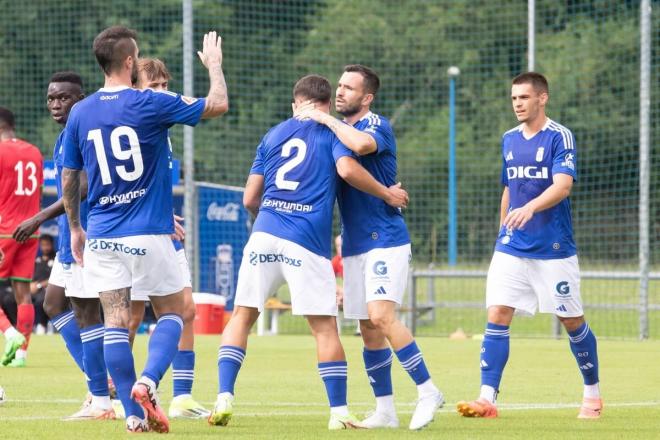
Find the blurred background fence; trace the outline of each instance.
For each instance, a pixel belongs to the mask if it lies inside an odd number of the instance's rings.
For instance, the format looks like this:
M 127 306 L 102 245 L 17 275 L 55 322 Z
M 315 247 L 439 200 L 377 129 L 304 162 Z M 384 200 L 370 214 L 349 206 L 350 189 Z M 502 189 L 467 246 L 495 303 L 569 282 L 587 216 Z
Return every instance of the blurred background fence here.
M 660 282 L 652 276 L 645 291 L 644 247 L 648 248 L 649 271 L 658 270 L 660 251 L 658 244 L 660 200 L 658 162 L 659 99 L 652 99 L 647 114 L 651 145 L 645 164 L 650 168 L 649 221 L 640 227 L 640 200 L 645 205 L 644 185 L 640 186 L 640 58 L 643 37 L 650 39 L 650 96 L 659 97 L 658 75 L 660 31 L 658 14 L 648 14 L 652 22 L 646 34 L 642 30 L 640 1 L 608 0 L 502 0 L 413 0 L 404 2 L 389 0 L 298 0 L 270 1 L 242 0 L 112 0 L 29 0 L 19 5 L 3 0 L 0 22 L 0 103 L 17 113 L 19 136 L 37 144 L 48 158 L 59 127 L 50 120 L 44 104 L 49 75 L 58 70 L 76 70 L 83 76 L 88 93 L 101 86 L 103 78 L 91 51 L 92 39 L 105 27 L 119 23 L 138 30 L 141 55 L 163 59 L 172 73 L 171 90 L 184 90 L 184 35 L 190 36 L 194 49 L 200 48 L 203 32 L 217 29 L 223 38 L 224 65 L 230 97 L 230 112 L 221 119 L 202 123 L 194 131 L 194 180 L 242 187 L 259 141 L 269 127 L 290 115 L 291 88 L 300 75 L 320 73 L 335 83 L 346 63 L 363 63 L 378 71 L 383 82 L 373 110 L 391 119 L 398 141 L 399 175 L 412 198 L 405 214 L 413 240 L 416 302 L 420 307 L 416 324 L 418 334 L 447 334 L 461 327 L 468 333 L 480 333 L 484 324 L 485 272 L 489 263 L 498 226 L 500 154 L 499 144 L 502 133 L 517 124 L 510 105 L 510 79 L 528 68 L 529 41 L 533 41 L 534 68 L 549 77 L 550 88 L 549 116 L 572 129 L 577 141 L 579 180 L 572 195 L 575 232 L 584 279 L 581 287 L 589 321 L 599 335 L 614 337 L 660 337 Z M 456 263 L 449 264 L 448 211 L 449 66 L 458 66 L 461 74 L 455 78 L 456 102 Z M 546 316 L 514 323 L 514 334 L 547 336 L 553 333 L 553 321 Z M 205 95 L 208 83 L 204 68 L 193 58 L 193 94 Z M 279 327 L 281 332 L 301 332 L 306 328 L 302 320 L 283 316 Z M 182 127 L 171 130 L 176 156 L 182 157 L 184 142 Z M 184 8 L 187 4 L 192 20 L 184 27 Z M 650 234 L 647 247 L 644 232 L 647 227 Z

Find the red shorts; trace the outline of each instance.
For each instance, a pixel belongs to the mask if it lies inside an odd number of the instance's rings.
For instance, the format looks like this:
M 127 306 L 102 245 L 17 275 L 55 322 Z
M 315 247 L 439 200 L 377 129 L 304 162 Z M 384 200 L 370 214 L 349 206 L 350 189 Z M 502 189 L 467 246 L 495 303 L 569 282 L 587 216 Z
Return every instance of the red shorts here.
M 0 253 L 2 253 L 0 260 L 0 279 L 13 279 L 21 281 L 31 281 L 34 273 L 35 261 L 38 249 L 38 238 L 30 238 L 24 243 L 20 243 L 11 238 L 0 238 Z

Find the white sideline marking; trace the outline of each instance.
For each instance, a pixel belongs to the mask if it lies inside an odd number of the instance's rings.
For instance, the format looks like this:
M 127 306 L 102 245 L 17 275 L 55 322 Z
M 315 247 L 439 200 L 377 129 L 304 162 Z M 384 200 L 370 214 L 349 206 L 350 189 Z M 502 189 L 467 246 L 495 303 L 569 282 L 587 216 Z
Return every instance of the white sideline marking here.
M 500 404 L 497 408 L 517 411 L 534 410 L 554 410 L 580 408 L 578 403 L 559 404 L 541 403 L 514 403 L 510 404 Z M 243 412 L 239 410 L 235 414 L 236 416 L 251 417 L 299 416 L 325 416 L 330 412 L 326 409 L 313 411 L 275 411 Z M 253 406 L 309 407 L 327 407 L 327 404 L 303 404 L 295 402 L 274 402 L 269 404 L 256 402 L 241 402 L 240 406 L 246 407 Z M 624 402 L 607 404 L 605 408 L 647 407 L 660 405 L 660 401 L 643 401 L 641 402 Z M 65 416 L 61 416 L 28 416 L 2 417 L 2 421 L 60 420 Z M 37 400 L 24 399 L 12 400 L 8 402 L 27 403 L 79 403 L 79 400 L 71 399 Z M 441 413 L 455 413 L 455 403 L 446 403 L 444 407 L 437 412 Z M 351 407 L 373 407 L 373 402 L 365 403 L 351 403 Z M 414 403 L 398 403 L 398 407 L 413 407 Z M 412 409 L 399 410 L 399 414 L 413 414 Z M 210 406 L 215 402 L 203 402 Z

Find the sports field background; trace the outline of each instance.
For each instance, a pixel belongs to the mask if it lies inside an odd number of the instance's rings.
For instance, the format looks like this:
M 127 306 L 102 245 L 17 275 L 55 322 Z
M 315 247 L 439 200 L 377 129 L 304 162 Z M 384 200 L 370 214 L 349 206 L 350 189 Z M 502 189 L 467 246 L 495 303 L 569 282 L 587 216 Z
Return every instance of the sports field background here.
M 647 440 L 659 437 L 660 395 L 657 366 L 660 362 L 660 344 L 656 341 L 637 342 L 599 341 L 602 389 L 605 402 L 603 417 L 599 420 L 580 420 L 576 418 L 582 390 L 581 377 L 566 341 L 516 339 L 514 326 L 509 364 L 505 372 L 499 402 L 501 416 L 498 420 L 463 419 L 454 412 L 455 401 L 477 397 L 479 381 L 479 341 L 469 340 L 454 341 L 443 338 L 418 338 L 432 377 L 445 393 L 448 404 L 437 414 L 435 422 L 422 432 L 412 433 L 407 430 L 416 394 L 413 384 L 396 360 L 392 366 L 396 401 L 402 428 L 397 430 L 328 432 L 326 428 L 329 414 L 324 388 L 316 370 L 315 348 L 312 336 L 251 337 L 246 359 L 237 382 L 234 420 L 225 428 L 207 426 L 206 421 L 172 421 L 170 438 L 291 439 L 349 438 L 358 439 L 434 438 L 469 439 L 555 439 L 559 438 Z M 0 407 L 0 439 L 47 439 L 126 438 L 123 422 L 61 422 L 60 418 L 77 410 L 87 391 L 82 378 L 58 336 L 36 336 L 32 339 L 28 367 L 23 369 L 0 368 L 0 384 L 4 387 L 9 400 Z M 363 368 L 360 337 L 343 336 L 349 367 L 349 407 L 360 417 L 373 406 L 373 398 Z M 209 407 L 217 391 L 216 359 L 219 336 L 203 336 L 196 339 L 197 364 L 195 373 L 194 396 Z M 147 339 L 139 335 L 135 345 L 136 366 L 143 366 Z M 162 382 L 160 396 L 165 408 L 171 398 L 171 377 L 169 372 Z

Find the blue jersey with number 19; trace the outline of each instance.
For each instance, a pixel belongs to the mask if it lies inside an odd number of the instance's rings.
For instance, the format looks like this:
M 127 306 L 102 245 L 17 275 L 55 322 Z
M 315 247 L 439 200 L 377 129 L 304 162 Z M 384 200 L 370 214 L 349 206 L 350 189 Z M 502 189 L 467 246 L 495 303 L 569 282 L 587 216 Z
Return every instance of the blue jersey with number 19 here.
M 88 193 L 89 209 L 87 238 L 112 238 L 137 235 L 168 234 L 173 232 L 173 212 L 171 175 L 169 161 L 168 129 L 175 124 L 195 125 L 200 120 L 205 104 L 205 99 L 191 99 L 169 92 L 140 91 L 126 87 L 103 88 L 79 102 L 72 109 L 67 124 L 64 145 L 64 167 L 72 169 L 86 169 L 89 185 Z
M 331 254 L 332 228 L 332 213 L 336 198 L 338 177 L 336 173 L 336 161 L 343 156 L 352 156 L 351 152 L 341 143 L 328 128 L 313 121 L 302 122 L 292 118 L 272 128 L 266 135 L 258 146 L 256 156 L 250 174 L 259 174 L 264 176 L 264 192 L 258 215 L 253 226 L 253 230 L 267 233 L 294 242 L 316 254 L 328 258 Z
M 565 174 L 577 179 L 576 165 L 577 161 L 574 137 L 569 129 L 549 119 L 541 130 L 529 139 L 524 137 L 521 125 L 505 133 L 502 139 L 502 155 L 503 163 L 501 183 L 509 188 L 509 210 L 519 208 L 538 196 L 553 184 L 553 176 L 558 173 Z M 565 198 L 556 205 L 535 214 L 529 222 L 521 229 L 511 230 L 502 226 L 494 250 L 524 258 L 541 259 L 569 258 L 577 253 L 573 238 L 570 205 L 569 199 Z
M 400 246 L 410 242 L 408 231 L 400 210 L 387 205 L 383 200 L 358 190 L 342 182 L 338 200 L 341 213 L 343 243 L 342 248 L 342 256 L 351 256 L 365 253 L 373 249 Z M 369 111 L 358 122 L 354 124 L 354 128 L 369 134 L 374 138 L 378 149 L 374 152 L 357 158 L 361 165 L 377 180 L 382 184 L 388 187 L 395 184 L 397 172 L 396 143 L 393 131 L 387 119 Z

